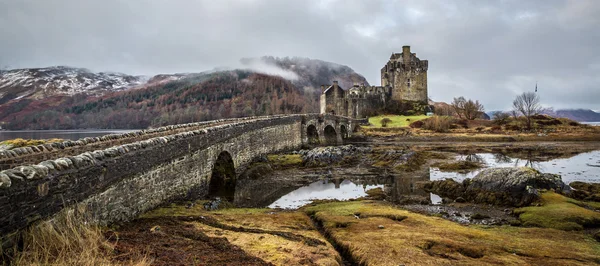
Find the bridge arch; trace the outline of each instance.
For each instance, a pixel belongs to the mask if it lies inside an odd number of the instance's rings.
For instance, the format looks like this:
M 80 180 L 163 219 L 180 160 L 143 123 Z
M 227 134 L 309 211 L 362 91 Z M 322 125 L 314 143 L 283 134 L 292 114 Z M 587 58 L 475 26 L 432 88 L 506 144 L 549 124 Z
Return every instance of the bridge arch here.
M 228 200 L 233 201 L 235 191 L 236 179 L 235 164 L 234 166 L 233 158 L 230 153 L 226 151 L 222 151 L 217 157 L 213 165 L 212 171 L 209 184 L 209 191 L 208 193 L 209 197 L 220 197 Z
M 331 125 L 327 125 L 324 129 L 324 133 L 325 141 L 327 145 L 336 145 L 337 143 L 337 134 L 335 128 Z
M 307 129 L 307 133 L 308 143 L 311 144 L 319 144 L 319 136 L 317 127 L 314 125 L 308 125 Z

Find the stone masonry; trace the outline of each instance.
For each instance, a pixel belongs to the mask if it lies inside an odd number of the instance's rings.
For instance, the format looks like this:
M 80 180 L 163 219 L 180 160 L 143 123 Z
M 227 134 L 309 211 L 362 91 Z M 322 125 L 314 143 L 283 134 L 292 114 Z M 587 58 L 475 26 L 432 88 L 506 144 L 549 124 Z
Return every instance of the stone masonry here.
M 428 102 L 427 74 L 428 66 L 428 61 L 419 59 L 415 53 L 411 53 L 410 46 L 403 46 L 403 53 L 393 53 L 388 61 L 381 70 L 381 86 L 364 86 L 364 84 L 355 84 L 353 87 L 346 90 L 340 87 L 337 81 L 333 81 L 333 85 L 321 87 L 322 92 L 320 100 L 320 112 L 357 118 L 365 118 L 364 111 L 368 109 L 380 107 L 390 100 L 401 101 Z

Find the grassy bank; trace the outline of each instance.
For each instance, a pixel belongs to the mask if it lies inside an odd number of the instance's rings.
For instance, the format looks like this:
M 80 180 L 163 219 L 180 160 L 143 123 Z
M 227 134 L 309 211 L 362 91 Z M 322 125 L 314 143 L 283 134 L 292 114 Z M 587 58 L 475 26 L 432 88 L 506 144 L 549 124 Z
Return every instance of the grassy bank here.
M 382 128 L 382 122 L 381 124 L 382 119 L 386 118 L 390 120 L 386 127 L 388 128 L 403 127 L 408 127 L 411 123 L 428 118 L 429 117 L 424 115 L 416 116 L 409 116 L 389 115 L 380 115 L 382 116 L 369 117 L 369 123 L 371 124 L 370 128 Z
M 325 230 L 342 249 L 350 253 L 354 261 L 362 265 L 459 265 L 501 264 L 520 265 L 534 264 L 541 265 L 557 265 L 561 264 L 578 265 L 587 265 L 600 262 L 600 245 L 589 236 L 582 233 L 567 232 L 551 229 L 532 228 L 465 226 L 440 218 L 422 215 L 395 208 L 384 203 L 369 201 L 353 201 L 328 203 L 304 208 L 305 212 L 319 222 Z

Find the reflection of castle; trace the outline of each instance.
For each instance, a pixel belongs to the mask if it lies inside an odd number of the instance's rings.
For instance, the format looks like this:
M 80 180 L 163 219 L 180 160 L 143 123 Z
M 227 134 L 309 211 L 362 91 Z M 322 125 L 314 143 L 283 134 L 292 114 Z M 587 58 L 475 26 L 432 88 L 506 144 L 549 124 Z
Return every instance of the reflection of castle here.
M 387 63 L 381 70 L 381 86 L 367 86 L 355 84 L 353 87 L 346 90 L 340 87 L 337 81 L 333 81 L 333 85 L 326 87 L 322 85 L 322 92 L 320 100 L 321 113 L 330 113 L 357 118 L 363 118 L 365 110 L 382 106 L 389 100 L 422 102 L 427 103 L 428 99 L 427 86 L 427 79 L 428 61 L 419 59 L 416 54 L 410 52 L 410 46 L 403 46 L 403 53 L 395 53 L 391 55 L 390 59 Z

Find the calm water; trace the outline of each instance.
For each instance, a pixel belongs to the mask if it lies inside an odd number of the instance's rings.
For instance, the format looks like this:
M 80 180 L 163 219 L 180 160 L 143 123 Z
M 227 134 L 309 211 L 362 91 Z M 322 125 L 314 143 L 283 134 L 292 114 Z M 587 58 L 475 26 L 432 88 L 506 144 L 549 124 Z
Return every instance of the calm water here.
M 423 175 L 416 175 L 412 173 L 401 174 L 391 177 L 375 177 L 364 178 L 357 174 L 336 174 L 336 179 L 324 179 L 288 190 L 279 190 L 280 194 L 270 193 L 279 195 L 262 204 L 270 208 L 280 208 L 295 209 L 310 203 L 314 200 L 329 199 L 347 200 L 366 196 L 366 190 L 379 187 L 383 189 L 393 202 L 401 202 L 406 199 L 419 198 L 431 204 L 441 204 L 441 198 L 437 195 L 417 189 L 419 182 L 449 178 L 459 181 L 473 177 L 479 173 L 481 169 L 466 173 L 462 172 L 442 172 L 437 168 L 432 168 Z M 457 160 L 473 160 L 485 163 L 487 167 L 503 167 L 526 166 L 532 167 L 542 172 L 560 174 L 565 183 L 576 181 L 595 183 L 600 183 L 600 151 L 579 154 L 569 158 L 554 159 L 547 161 L 524 160 L 497 154 L 486 153 L 474 154 L 467 156 L 457 156 Z M 253 188 L 251 194 L 270 194 L 258 188 Z M 272 184 L 278 181 L 271 180 Z
M 485 163 L 486 167 L 505 167 L 526 166 L 534 168 L 542 172 L 547 173 L 560 174 L 564 183 L 569 183 L 575 181 L 580 181 L 594 183 L 600 183 L 600 151 L 593 151 L 586 153 L 582 153 L 572 157 L 543 161 L 527 160 L 508 157 L 499 154 L 483 153 L 466 156 L 458 156 L 457 160 L 473 160 Z M 478 174 L 481 170 L 476 170 L 468 173 L 442 172 L 437 168 L 430 168 L 430 176 L 431 180 L 442 180 L 447 178 L 451 178 L 460 181 L 466 178 L 472 178 Z
M 63 139 L 76 140 L 87 137 L 97 137 L 110 134 L 116 134 L 127 133 L 136 130 L 33 130 L 11 131 L 4 131 L 0 130 L 0 141 L 1 141 L 19 138 L 28 139 L 47 139 L 58 138 Z
M 321 199 L 328 199 L 347 200 L 367 196 L 366 191 L 377 187 L 384 188 L 384 184 L 376 185 L 364 185 L 356 184 L 349 180 L 345 180 L 331 181 L 326 179 L 318 181 L 297 189 L 283 196 L 268 206 L 270 208 L 298 208 L 310 203 L 314 200 Z

